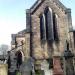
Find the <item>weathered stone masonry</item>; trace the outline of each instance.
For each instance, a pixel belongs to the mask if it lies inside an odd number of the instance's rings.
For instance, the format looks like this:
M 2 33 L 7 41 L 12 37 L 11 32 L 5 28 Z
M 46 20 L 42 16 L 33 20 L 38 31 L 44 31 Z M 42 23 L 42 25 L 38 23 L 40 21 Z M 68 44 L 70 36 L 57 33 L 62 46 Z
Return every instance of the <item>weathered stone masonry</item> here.
M 68 41 L 70 45 L 70 49 L 73 50 L 74 50 L 73 43 L 73 39 L 72 41 L 73 37 L 73 34 L 70 32 L 69 32 L 72 28 L 71 16 L 70 9 L 66 8 L 63 4 L 58 1 L 60 0 L 39 0 L 39 2 L 38 0 L 30 10 L 29 8 L 30 14 L 30 20 L 29 18 L 30 24 L 26 25 L 30 28 L 30 32 L 31 36 L 30 35 L 31 41 L 31 47 L 33 47 L 29 50 L 32 51 L 32 56 L 38 61 L 43 61 L 43 59 L 47 59 L 52 58 L 54 63 L 53 62 L 53 68 L 55 69 L 54 72 L 54 74 L 63 74 L 63 69 L 62 71 L 61 67 L 60 68 L 60 70 L 59 69 L 58 66 L 62 66 L 61 65 L 61 63 L 60 59 L 64 51 L 66 39 Z M 53 12 L 58 15 L 58 23 L 57 28 L 59 36 L 59 42 L 55 42 L 55 40 L 52 45 L 49 45 L 48 41 L 46 39 L 45 44 L 42 44 L 41 41 L 40 36 L 41 38 L 40 33 L 40 17 L 39 19 L 40 14 L 43 14 L 46 7 L 48 7 L 52 9 L 52 13 Z M 58 61 L 59 64 L 54 64 Z M 58 67 L 56 68 L 54 68 L 56 65 Z M 59 71 L 60 71 L 61 72 L 57 72 Z
M 24 55 L 24 60 L 25 62 L 27 57 L 28 58 L 32 57 L 34 60 L 34 66 L 35 74 L 38 73 L 42 74 L 42 75 L 46 74 L 44 75 L 67 75 L 71 74 L 69 75 L 74 75 L 74 65 L 73 63 L 75 62 L 73 58 L 73 56 L 72 54 L 69 58 L 69 53 L 74 53 L 74 48 L 73 33 L 70 31 L 74 28 L 72 28 L 71 9 L 67 8 L 58 0 L 37 0 L 33 6 L 29 9 L 26 10 L 26 30 L 21 32 L 21 33 L 16 34 L 18 35 L 18 37 L 16 37 L 17 40 L 20 35 L 21 34 L 22 34 L 24 39 L 25 39 L 24 42 L 23 49 L 22 48 Z M 21 41 L 23 41 L 22 39 L 21 39 L 20 37 Z M 43 63 L 44 65 L 41 64 Z M 19 42 L 18 40 L 17 42 Z M 18 50 L 17 48 L 16 50 Z M 73 62 L 70 62 L 71 61 Z

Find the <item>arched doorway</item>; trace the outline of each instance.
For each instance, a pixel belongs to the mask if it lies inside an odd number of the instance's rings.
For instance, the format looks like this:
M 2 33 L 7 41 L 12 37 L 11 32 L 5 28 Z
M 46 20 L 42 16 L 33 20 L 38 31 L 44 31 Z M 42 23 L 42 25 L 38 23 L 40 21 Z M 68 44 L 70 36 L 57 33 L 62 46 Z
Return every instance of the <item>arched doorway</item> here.
M 16 55 L 17 65 L 16 63 L 18 70 L 20 67 L 20 66 L 22 63 L 24 59 L 24 56 L 22 51 L 18 51 L 17 50 Z

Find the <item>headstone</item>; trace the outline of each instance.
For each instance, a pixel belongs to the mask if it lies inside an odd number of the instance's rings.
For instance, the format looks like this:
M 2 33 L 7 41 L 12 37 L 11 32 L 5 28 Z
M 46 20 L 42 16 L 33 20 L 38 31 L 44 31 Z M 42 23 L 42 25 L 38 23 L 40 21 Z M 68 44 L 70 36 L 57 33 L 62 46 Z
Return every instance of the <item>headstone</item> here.
M 20 67 L 20 71 L 22 74 L 23 75 L 30 75 L 32 70 L 33 70 L 33 60 L 30 58 L 28 59 L 24 62 L 22 64 Z
M 53 75 L 53 70 L 51 69 L 49 69 L 49 64 L 45 59 L 41 64 L 41 70 L 44 70 L 45 75 Z
M 16 72 L 17 68 L 16 63 L 17 63 L 15 53 L 16 52 L 12 51 L 10 53 L 10 58 L 11 64 L 9 70 L 8 68 L 9 74 L 10 75 L 14 75 L 12 74 L 16 75 L 15 70 Z
M 75 75 L 74 72 L 73 60 L 74 59 L 70 58 L 65 61 L 66 74 L 67 75 Z
M 49 64 L 45 59 L 41 64 L 41 70 L 48 70 L 49 68 Z
M 32 71 L 33 67 L 33 60 L 31 59 L 27 59 L 25 62 L 24 61 L 20 67 L 20 71 L 23 71 L 21 72 L 26 71 Z
M 61 66 L 61 64 L 60 57 L 56 57 L 56 55 L 53 59 L 54 64 L 53 62 L 54 69 L 53 70 L 54 75 L 63 75 L 63 70 Z

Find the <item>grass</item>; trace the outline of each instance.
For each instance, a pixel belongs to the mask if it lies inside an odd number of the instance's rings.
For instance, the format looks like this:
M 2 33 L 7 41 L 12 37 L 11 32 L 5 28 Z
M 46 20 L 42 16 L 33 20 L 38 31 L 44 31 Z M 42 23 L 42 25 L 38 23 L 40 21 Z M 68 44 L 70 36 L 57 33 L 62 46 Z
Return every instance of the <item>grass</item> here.
M 17 72 L 16 75 L 21 75 L 21 73 L 19 72 Z

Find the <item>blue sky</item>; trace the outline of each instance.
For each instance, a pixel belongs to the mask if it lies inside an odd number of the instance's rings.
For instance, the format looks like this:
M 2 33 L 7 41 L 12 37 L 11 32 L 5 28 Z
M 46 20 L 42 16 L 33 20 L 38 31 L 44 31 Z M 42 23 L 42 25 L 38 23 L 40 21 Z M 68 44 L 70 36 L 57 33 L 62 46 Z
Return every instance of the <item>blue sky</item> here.
M 26 20 L 25 16 L 26 18 L 25 10 L 31 7 L 32 5 L 32 3 L 33 5 L 36 0 L 0 0 L 0 44 L 6 44 L 10 45 L 11 38 L 11 34 L 14 33 L 16 33 L 21 30 L 27 28 L 25 27 L 26 25 Z M 75 25 L 74 21 L 75 15 L 75 13 L 74 15 L 75 11 L 74 8 L 75 0 L 61 0 L 62 3 L 67 7 L 72 9 L 72 19 L 74 28 L 75 28 L 74 24 Z

